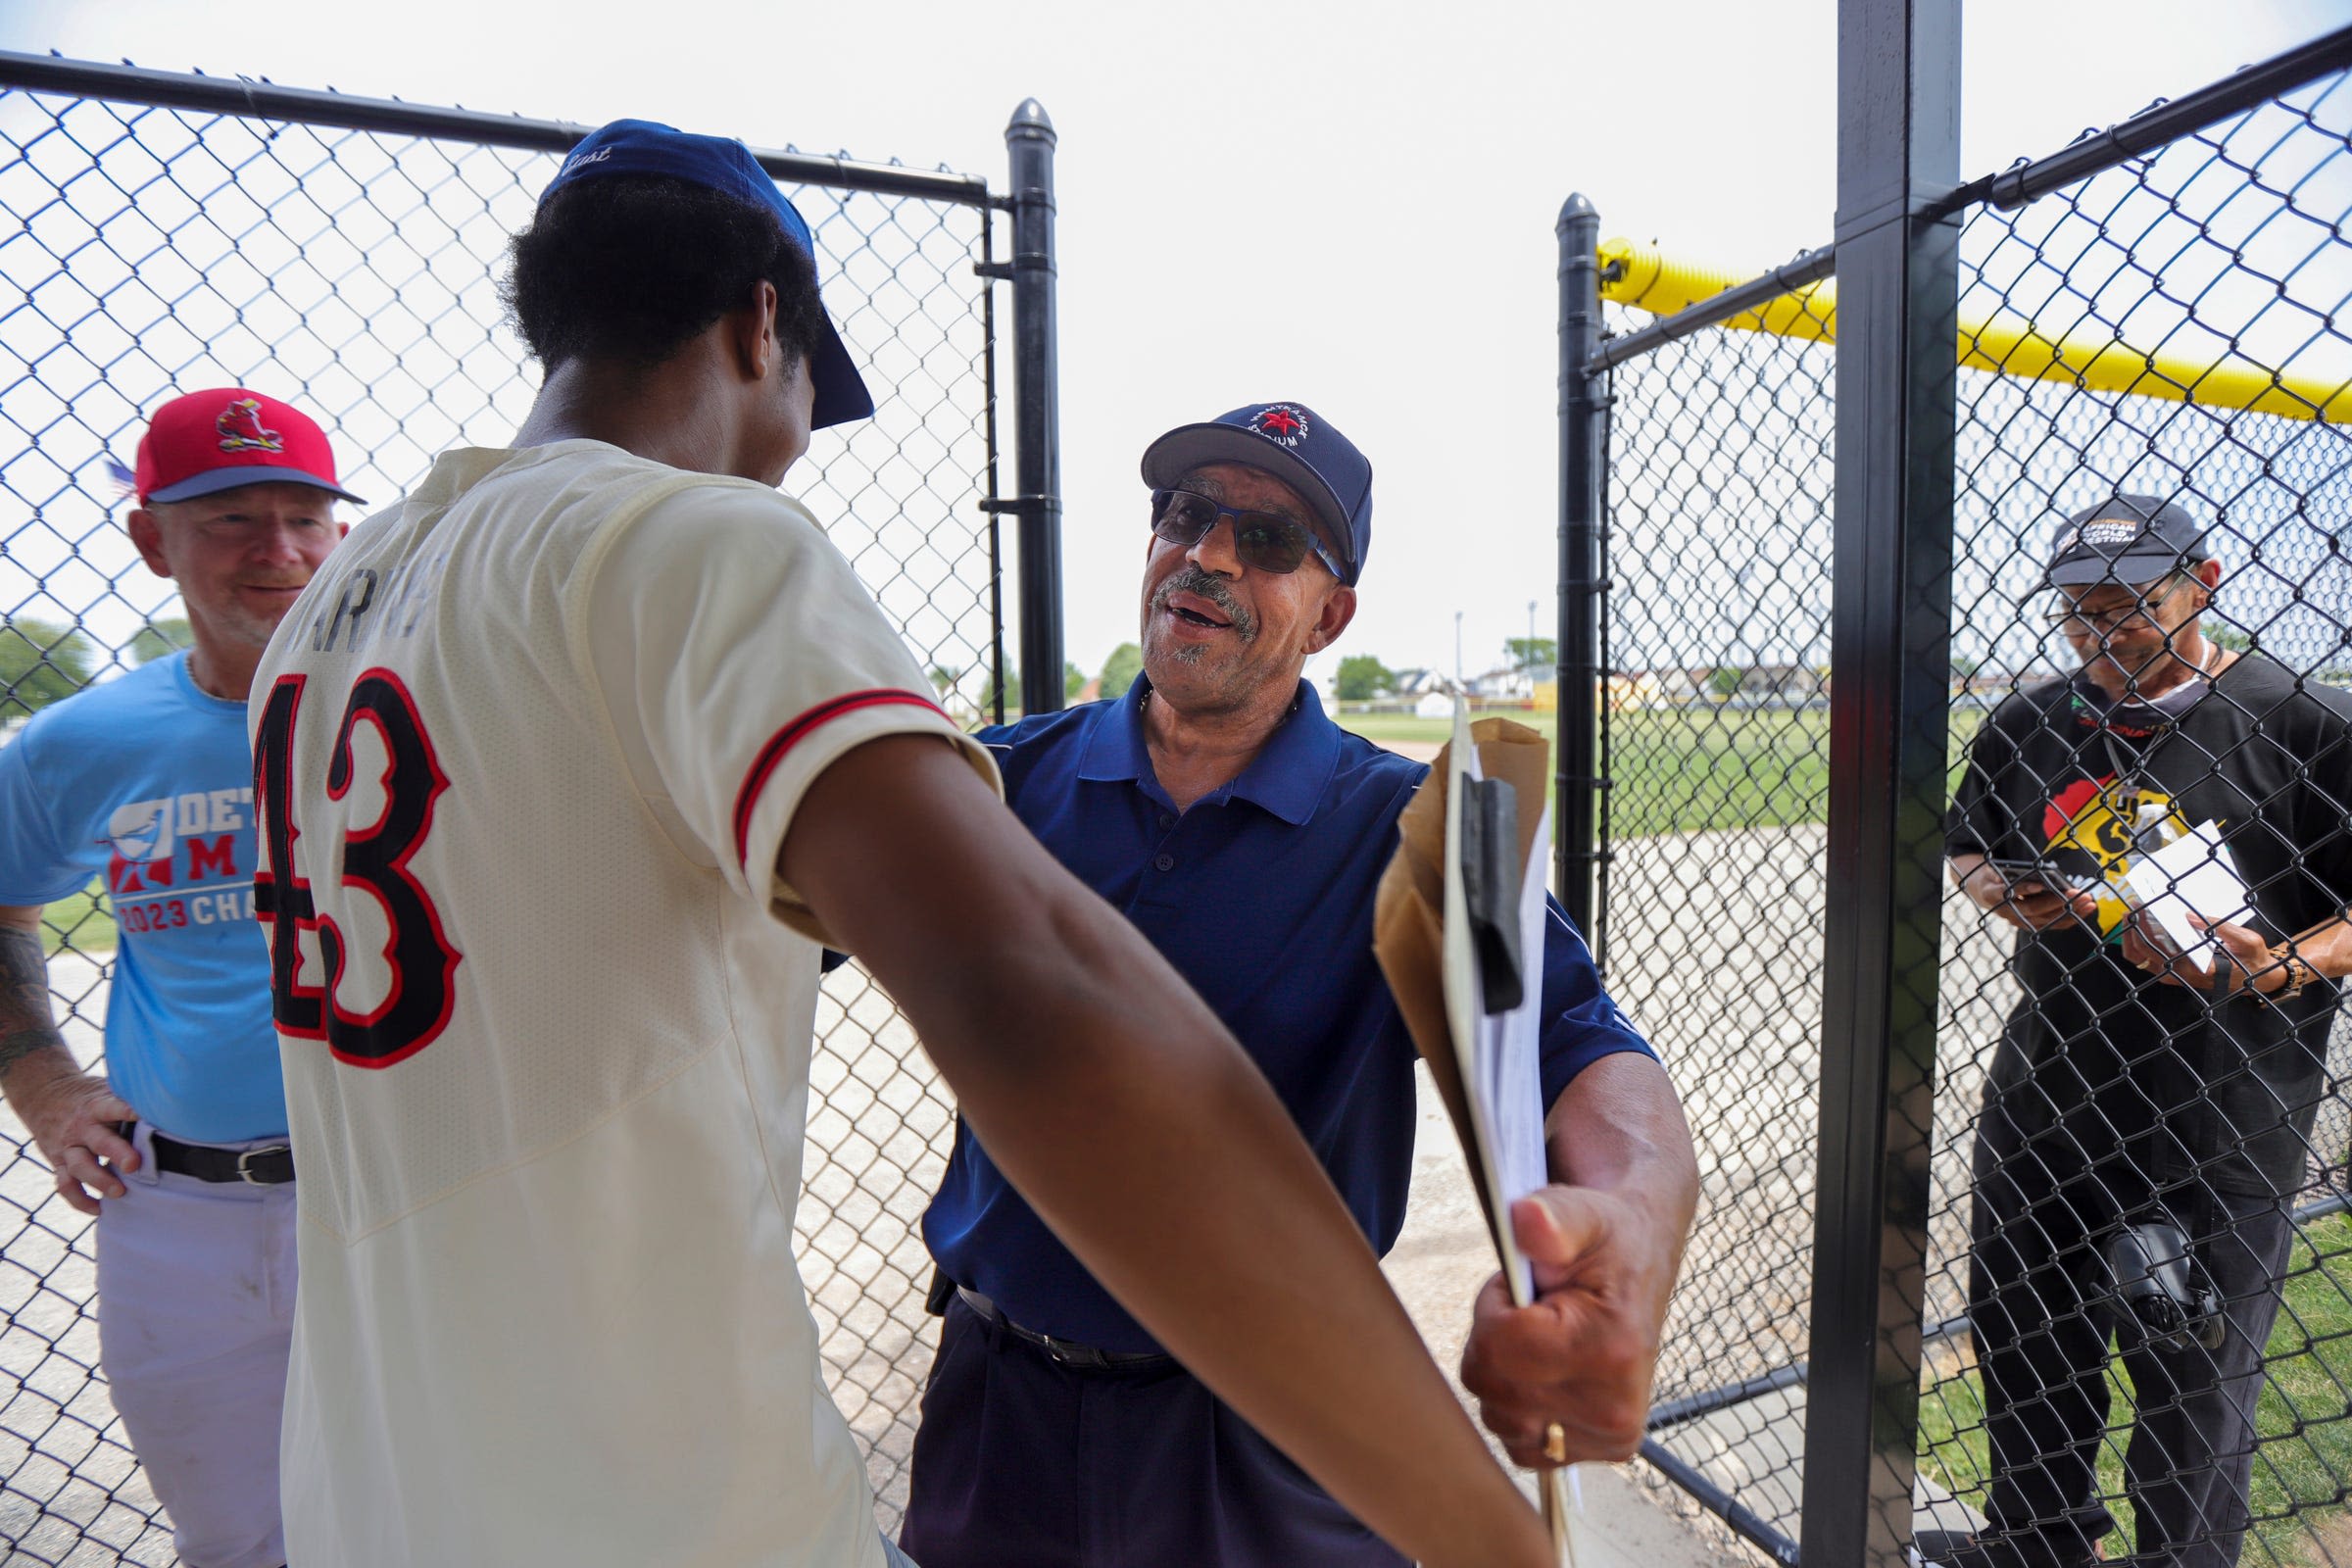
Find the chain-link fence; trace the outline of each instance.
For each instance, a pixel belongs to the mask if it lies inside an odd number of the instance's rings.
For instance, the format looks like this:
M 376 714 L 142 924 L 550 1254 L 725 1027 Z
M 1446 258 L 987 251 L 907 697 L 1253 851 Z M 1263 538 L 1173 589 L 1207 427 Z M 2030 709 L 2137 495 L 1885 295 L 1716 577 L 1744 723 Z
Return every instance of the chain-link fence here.
M 2352 1561 L 2352 1238 L 2339 1211 L 2351 1130 L 2336 1085 L 2352 1064 L 2329 1038 L 2337 961 L 2330 923 L 2352 900 L 2352 36 L 2337 35 L 2253 89 L 2217 83 L 2224 112 L 2195 119 L 2193 94 L 2011 177 L 1959 193 L 1955 492 L 1948 690 L 1953 851 L 2000 861 L 1943 903 L 1924 1290 L 1914 1515 L 1923 1552 L 1978 1568 L 2140 1554 L 2145 1561 Z M 1672 1064 L 1699 1143 L 1704 1190 L 1684 1287 L 1667 1329 L 1648 1459 L 1733 1540 L 1793 1563 L 1806 1481 L 1830 925 L 1831 675 L 1838 436 L 1835 252 L 1817 252 L 1740 290 L 1647 247 L 1592 241 L 1609 337 L 1563 370 L 1600 404 L 1601 548 L 1584 584 L 1598 599 L 1596 913 L 1610 984 Z M 2274 1002 L 2156 983 L 2121 941 L 2132 905 L 2226 863 L 2244 880 L 2237 988 L 2307 984 Z M 2073 560 L 2200 533 L 2215 564 L 2118 569 L 2104 585 L 2044 586 L 2069 517 L 2089 510 Z M 2024 938 L 1984 903 L 2056 926 Z M 1891 782 L 1844 773 L 1849 804 Z
M 0 270 L 13 298 L 0 323 L 0 745 L 35 710 L 185 643 L 171 585 L 142 567 L 121 524 L 126 468 L 147 414 L 174 392 L 240 383 L 291 400 L 328 429 L 347 486 L 383 504 L 403 493 L 446 446 L 504 443 L 531 403 L 536 377 L 496 297 L 504 247 L 580 128 L 96 67 L 60 86 L 61 62 L 7 57 L 0 66 Z M 878 397 L 873 419 L 818 435 L 792 487 L 827 524 L 959 717 L 1001 716 L 1004 594 L 999 570 L 993 279 L 994 215 L 1008 206 L 978 177 L 763 154 L 813 229 L 828 306 Z M 852 965 L 828 979 L 818 1022 L 800 1251 L 836 1400 L 863 1443 L 888 1527 L 904 1502 L 915 1396 L 935 1339 L 922 1305 L 929 1265 L 915 1225 L 948 1152 L 953 1104 L 888 1000 Z M 125 1443 L 98 1366 L 90 1225 L 57 1198 L 20 1124 L 0 1112 L 0 1537 L 15 1563 L 173 1562 L 170 1530 Z M 52 992 L 69 1040 L 86 1062 L 99 1060 L 117 927 L 97 885 L 45 911 Z

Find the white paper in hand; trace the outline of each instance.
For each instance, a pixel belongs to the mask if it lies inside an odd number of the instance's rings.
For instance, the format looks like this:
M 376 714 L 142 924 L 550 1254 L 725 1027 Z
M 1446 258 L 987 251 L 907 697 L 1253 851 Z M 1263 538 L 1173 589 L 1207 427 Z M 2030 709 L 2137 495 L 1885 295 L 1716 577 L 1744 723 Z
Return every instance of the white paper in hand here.
M 2212 938 L 2189 919 L 2192 914 L 2209 924 L 2246 923 L 2252 915 L 2248 894 L 2217 823 L 2207 820 L 2167 846 L 2135 858 L 2123 877 L 2131 901 L 2163 941 L 2203 974 L 2213 969 Z
M 1550 803 L 1545 799 L 1528 862 L 1521 867 L 1519 917 L 1526 985 L 1521 1004 L 1507 1012 L 1488 1015 L 1480 1004 L 1475 963 L 1464 942 L 1461 956 L 1468 964 L 1449 960 L 1446 971 L 1447 998 L 1470 1114 L 1491 1168 L 1475 1173 L 1487 1186 L 1501 1233 L 1504 1270 L 1515 1302 L 1526 1305 L 1536 1295 L 1532 1268 L 1515 1244 L 1508 1218 L 1511 1203 L 1546 1184 L 1539 1029 L 1546 903 L 1541 857 L 1549 840 Z M 1476 748 L 1469 740 L 1465 713 L 1457 707 L 1454 748 L 1463 780 L 1483 778 Z M 1458 855 L 1448 850 L 1448 927 L 1454 928 L 1452 902 L 1459 877 Z

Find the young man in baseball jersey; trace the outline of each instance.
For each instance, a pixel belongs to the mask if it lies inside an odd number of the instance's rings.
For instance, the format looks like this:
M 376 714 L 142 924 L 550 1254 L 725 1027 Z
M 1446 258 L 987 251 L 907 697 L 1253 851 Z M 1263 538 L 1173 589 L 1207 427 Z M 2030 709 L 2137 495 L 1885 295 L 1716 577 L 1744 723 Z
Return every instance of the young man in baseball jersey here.
M 64 1200 L 96 1218 L 102 1362 L 133 1447 L 173 1523 L 178 1557 L 191 1568 L 271 1568 L 287 1558 L 278 1517 L 277 1448 L 295 1283 L 293 1168 L 269 999 L 268 953 L 251 920 L 255 851 L 244 700 L 270 634 L 344 531 L 330 511 L 341 491 L 327 437 L 300 411 L 247 388 L 221 388 L 175 398 L 157 411 L 139 445 L 129 533 L 150 569 L 177 582 L 194 645 L 41 710 L 0 758 L 0 1090 L 50 1166 Z M 53 1022 L 40 933 L 41 909 L 103 875 L 119 933 L 101 1079 L 77 1065 Z
M 898 999 L 1010 1178 L 1159 1340 L 1401 1547 L 1434 1564 L 1543 1563 L 1543 1533 L 1432 1367 L 1362 1240 L 1270 1091 L 1198 1000 L 1109 909 L 1057 868 L 1000 804 L 989 757 L 932 707 L 920 671 L 808 512 L 773 491 L 816 428 L 870 414 L 868 395 L 817 300 L 808 230 L 741 145 L 620 121 L 579 145 L 515 241 L 511 300 L 547 380 L 512 450 L 456 449 L 312 585 L 266 658 L 251 707 L 266 865 L 259 885 L 303 1190 L 303 1271 L 283 1454 L 289 1546 L 302 1566 L 530 1563 L 874 1568 L 887 1558 L 855 1445 L 827 1396 L 792 1250 L 820 937 L 858 954 Z

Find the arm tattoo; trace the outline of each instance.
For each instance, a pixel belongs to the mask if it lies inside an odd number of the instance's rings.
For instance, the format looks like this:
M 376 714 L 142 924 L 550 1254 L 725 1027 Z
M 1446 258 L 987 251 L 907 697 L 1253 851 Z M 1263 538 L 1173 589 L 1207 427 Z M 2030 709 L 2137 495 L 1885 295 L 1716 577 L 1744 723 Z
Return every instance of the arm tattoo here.
M 0 1079 L 23 1057 L 53 1050 L 64 1052 L 66 1042 L 55 1024 L 41 941 L 37 933 L 13 927 L 0 928 Z

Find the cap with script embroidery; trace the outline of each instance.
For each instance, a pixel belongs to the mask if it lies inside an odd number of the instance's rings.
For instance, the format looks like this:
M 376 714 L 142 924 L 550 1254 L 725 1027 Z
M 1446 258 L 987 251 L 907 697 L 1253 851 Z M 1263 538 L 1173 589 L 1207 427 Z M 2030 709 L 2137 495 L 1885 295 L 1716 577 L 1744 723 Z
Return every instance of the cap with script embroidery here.
M 250 484 L 275 482 L 313 486 L 359 505 L 364 499 L 340 487 L 331 444 L 316 421 L 284 402 L 240 386 L 187 393 L 157 409 L 137 446 L 132 488 L 141 505 L 186 501 Z
M 2071 515 L 2056 531 L 2051 562 L 2042 581 L 2046 586 L 2079 587 L 2110 581 L 2132 584 L 2145 583 L 2210 558 L 2205 529 L 2180 507 L 2151 496 L 2120 493 Z

